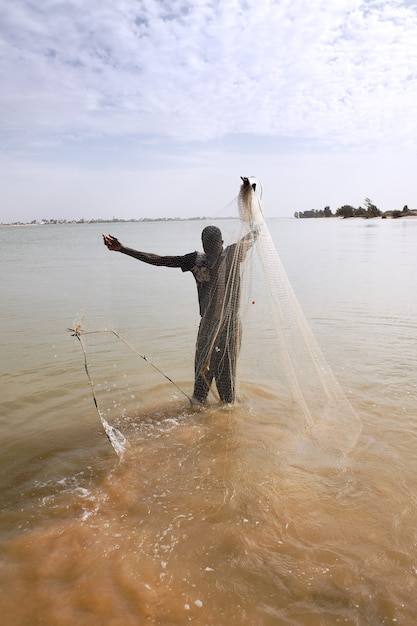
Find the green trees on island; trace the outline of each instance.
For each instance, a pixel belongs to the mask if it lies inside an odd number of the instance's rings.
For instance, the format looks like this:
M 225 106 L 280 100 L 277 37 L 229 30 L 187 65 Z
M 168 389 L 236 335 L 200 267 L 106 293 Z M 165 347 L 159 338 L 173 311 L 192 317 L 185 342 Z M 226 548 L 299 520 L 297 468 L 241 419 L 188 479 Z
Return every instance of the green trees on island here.
M 308 210 L 301 212 L 295 212 L 294 215 L 295 218 L 306 218 L 329 217 L 334 217 L 334 216 L 329 206 L 326 206 L 324 209 L 320 210 Z
M 333 213 L 329 206 L 327 206 L 320 210 L 313 209 L 294 213 L 294 217 L 298 219 L 329 217 L 340 217 L 345 218 L 356 217 L 371 218 L 378 217 L 387 218 L 385 217 L 397 218 L 409 215 L 417 215 L 417 211 L 409 209 L 407 205 L 403 207 L 402 211 L 398 210 L 387 211 L 383 213 L 369 198 L 365 198 L 364 203 L 364 207 L 360 206 L 356 208 L 350 205 L 344 205 L 340 207 Z

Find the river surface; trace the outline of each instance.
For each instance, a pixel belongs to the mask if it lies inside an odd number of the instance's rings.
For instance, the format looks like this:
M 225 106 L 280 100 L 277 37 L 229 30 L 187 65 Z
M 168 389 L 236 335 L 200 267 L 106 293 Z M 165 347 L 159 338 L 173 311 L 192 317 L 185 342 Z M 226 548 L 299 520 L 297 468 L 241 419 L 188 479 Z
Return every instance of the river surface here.
M 280 400 L 264 390 L 253 361 L 250 377 L 242 380 L 240 401 L 232 408 L 212 400 L 203 410 L 192 408 L 186 397 L 192 393 L 194 344 L 199 320 L 194 279 L 178 270 L 151 267 L 105 249 L 100 240 L 103 227 L 130 246 L 162 254 L 182 254 L 197 249 L 204 221 L 16 226 L 0 227 L 1 330 L 1 431 L 0 606 L 8 626 L 128 626 L 137 624 L 231 626 L 415 625 L 417 611 L 417 219 L 335 219 L 270 219 L 268 226 L 295 293 L 326 360 L 360 420 L 361 428 L 355 447 L 341 461 L 307 439 L 295 413 L 277 409 Z M 130 442 L 121 460 L 110 445 L 95 407 L 80 341 L 70 332 L 78 323 L 87 331 L 116 330 L 129 346 L 110 332 L 85 335 L 89 371 L 102 415 Z

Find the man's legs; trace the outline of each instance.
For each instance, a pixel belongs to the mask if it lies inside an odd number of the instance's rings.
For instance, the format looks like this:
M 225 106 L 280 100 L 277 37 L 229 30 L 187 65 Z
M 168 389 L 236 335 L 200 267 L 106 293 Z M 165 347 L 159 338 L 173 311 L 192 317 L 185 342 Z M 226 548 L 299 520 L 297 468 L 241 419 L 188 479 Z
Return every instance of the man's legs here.
M 233 319 L 219 332 L 207 332 L 201 322 L 197 339 L 195 361 L 195 380 L 193 398 L 197 403 L 204 403 L 207 397 L 214 377 L 216 381 L 216 386 L 221 400 L 226 403 L 233 403 L 235 399 L 236 366 L 237 356 L 240 346 L 240 326 L 239 319 Z

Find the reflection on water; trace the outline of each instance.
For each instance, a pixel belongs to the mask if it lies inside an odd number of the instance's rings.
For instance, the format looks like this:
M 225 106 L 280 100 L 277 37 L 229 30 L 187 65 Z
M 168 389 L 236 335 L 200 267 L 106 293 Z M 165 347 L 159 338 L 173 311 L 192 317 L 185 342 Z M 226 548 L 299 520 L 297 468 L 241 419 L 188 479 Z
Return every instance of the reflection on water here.
M 306 430 L 304 421 L 265 385 L 244 385 L 240 403 L 232 408 L 213 405 L 200 411 L 192 409 L 184 398 L 151 377 L 145 364 L 132 361 L 110 341 L 90 350 L 100 407 L 131 443 L 121 463 L 109 445 L 93 405 L 78 344 L 65 332 L 78 305 L 79 273 L 73 271 L 87 261 L 82 255 L 100 235 L 99 229 L 64 227 L 38 230 L 13 231 L 5 259 L 0 263 L 5 296 L 2 330 L 1 464 L 2 514 L 1 520 L 0 605 L 8 626 L 32 626 L 174 624 L 267 626 L 285 624 L 308 626 L 414 624 L 417 611 L 417 539 L 416 384 L 415 379 L 417 227 L 379 221 L 370 228 L 362 222 L 331 222 L 303 223 L 279 221 L 280 252 L 292 282 L 328 360 L 361 419 L 362 429 L 357 445 L 347 457 L 339 453 L 337 429 L 322 442 Z M 99 313 L 109 301 L 116 321 L 124 315 L 126 330 L 140 328 L 134 343 L 189 392 L 192 382 L 192 362 L 196 323 L 188 310 L 195 302 L 194 285 L 178 275 L 169 285 L 169 301 L 180 294 L 167 325 L 167 311 L 142 293 L 156 293 L 168 276 L 150 273 L 138 276 L 139 267 L 124 265 L 111 298 L 91 299 Z M 58 271 L 50 260 L 69 239 L 72 243 Z M 13 258 L 17 239 L 27 237 L 18 254 L 27 249 L 27 260 Z M 137 238 L 148 239 L 152 225 L 135 225 Z M 183 246 L 192 250 L 201 226 L 197 225 Z M 173 223 L 166 232 L 166 244 L 175 230 L 185 226 Z M 118 388 L 107 373 L 118 373 Z M 97 375 L 104 368 L 104 381 Z

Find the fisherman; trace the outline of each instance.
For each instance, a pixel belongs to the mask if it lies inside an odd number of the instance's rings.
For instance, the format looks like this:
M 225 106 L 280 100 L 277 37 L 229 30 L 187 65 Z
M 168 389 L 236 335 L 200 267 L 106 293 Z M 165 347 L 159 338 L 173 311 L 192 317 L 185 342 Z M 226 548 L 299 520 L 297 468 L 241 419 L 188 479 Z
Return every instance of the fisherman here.
M 144 252 L 125 247 L 112 235 L 103 235 L 104 243 L 109 250 L 117 251 L 149 264 L 166 267 L 179 268 L 184 272 L 191 271 L 196 281 L 201 319 L 196 344 L 194 390 L 192 400 L 193 404 L 203 404 L 207 397 L 214 378 L 220 399 L 225 403 L 233 403 L 235 399 L 236 373 L 236 363 L 240 345 L 240 325 L 239 314 L 240 292 L 240 263 L 245 260 L 248 250 L 257 237 L 257 231 L 249 233 L 236 243 L 224 248 L 222 234 L 218 227 L 211 225 L 204 228 L 201 236 L 204 253 L 196 251 L 182 256 L 160 256 L 156 254 Z M 248 178 L 242 178 L 244 187 L 250 184 Z

